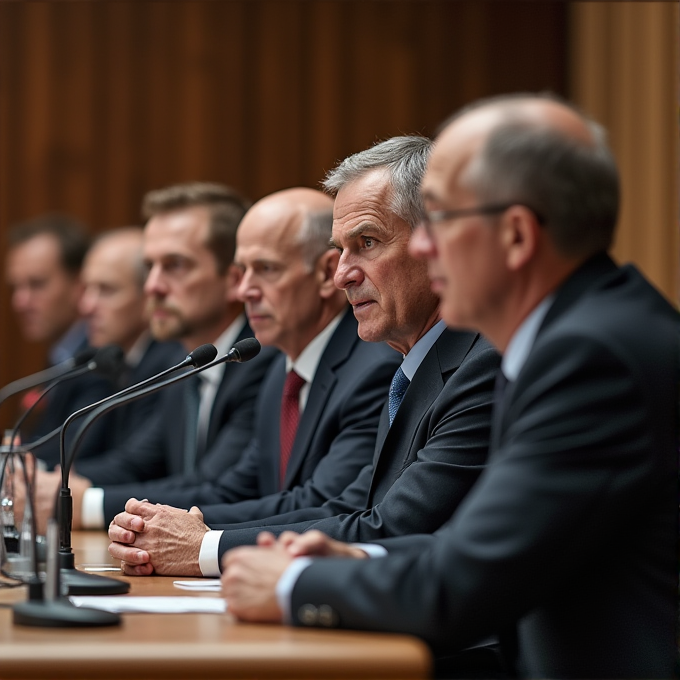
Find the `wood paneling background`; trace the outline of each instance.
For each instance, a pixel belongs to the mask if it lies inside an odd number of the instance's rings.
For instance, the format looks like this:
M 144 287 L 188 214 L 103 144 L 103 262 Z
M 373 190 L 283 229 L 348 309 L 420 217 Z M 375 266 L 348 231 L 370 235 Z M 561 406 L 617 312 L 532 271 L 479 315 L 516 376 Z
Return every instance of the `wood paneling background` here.
M 88 223 L 93 232 L 138 221 L 140 200 L 146 191 L 176 182 L 204 179 L 231 183 L 253 199 L 292 185 L 315 186 L 335 161 L 384 137 L 411 132 L 432 133 L 439 122 L 460 105 L 477 97 L 503 91 L 549 89 L 565 94 L 567 10 L 561 3 L 402 1 L 332 1 L 136 2 L 0 2 L 0 228 L 45 211 L 59 210 L 71 213 Z M 41 367 L 45 348 L 23 345 L 13 320 L 5 285 L 0 286 L 0 385 Z M 0 261 L 4 262 L 5 244 L 0 245 Z

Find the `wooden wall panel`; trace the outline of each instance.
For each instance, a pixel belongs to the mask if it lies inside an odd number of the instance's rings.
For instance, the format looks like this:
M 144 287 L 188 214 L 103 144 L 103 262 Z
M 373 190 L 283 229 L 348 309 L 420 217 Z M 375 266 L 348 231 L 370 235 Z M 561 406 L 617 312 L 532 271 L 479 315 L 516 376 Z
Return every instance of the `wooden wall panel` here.
M 152 2 L 130 1 L 0 3 L 0 232 L 12 223 L 49 210 L 64 210 L 84 220 L 93 232 L 139 221 L 139 204 L 145 191 L 172 183 L 200 179 L 228 182 L 255 200 L 272 191 L 297 184 L 315 186 L 338 160 L 384 137 L 411 132 L 430 134 L 451 111 L 472 98 L 504 91 L 548 88 L 566 94 L 566 7 L 560 3 L 495 2 L 442 0 L 344 1 L 265 0 Z M 0 385 L 41 367 L 44 348 L 23 346 L 12 316 L 6 287 L 0 284 Z M 0 240 L 0 262 L 4 261 L 5 244 Z

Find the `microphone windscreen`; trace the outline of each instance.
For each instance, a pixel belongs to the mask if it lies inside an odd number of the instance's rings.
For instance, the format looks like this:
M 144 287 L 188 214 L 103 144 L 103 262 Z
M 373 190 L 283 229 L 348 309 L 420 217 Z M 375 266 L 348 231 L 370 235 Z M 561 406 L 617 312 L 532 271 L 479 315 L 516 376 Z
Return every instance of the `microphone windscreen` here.
M 98 350 L 93 347 L 87 347 L 76 354 L 73 358 L 73 363 L 74 367 L 79 367 L 88 364 L 97 354 Z
M 190 359 L 193 366 L 198 368 L 208 364 L 216 358 L 218 351 L 212 344 L 204 344 L 195 349 L 188 355 L 188 359 Z
M 107 345 L 98 349 L 92 361 L 95 363 L 94 371 L 99 374 L 109 378 L 115 378 L 122 369 L 124 361 L 124 352 L 118 345 Z
M 261 347 L 259 342 L 256 338 L 252 337 L 251 338 L 247 338 L 240 341 L 235 344 L 232 350 L 238 357 L 238 361 L 242 362 L 249 361 L 259 354 Z

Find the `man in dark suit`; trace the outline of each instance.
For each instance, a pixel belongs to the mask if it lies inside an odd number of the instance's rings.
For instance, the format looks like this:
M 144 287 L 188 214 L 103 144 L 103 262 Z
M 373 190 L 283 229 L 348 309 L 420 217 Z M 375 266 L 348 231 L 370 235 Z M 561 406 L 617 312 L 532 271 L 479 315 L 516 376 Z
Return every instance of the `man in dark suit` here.
M 54 365 L 70 359 L 87 347 L 85 324 L 79 315 L 78 306 L 82 290 L 80 272 L 84 258 L 89 246 L 89 238 L 82 224 L 67 215 L 47 214 L 13 226 L 9 233 L 5 278 L 11 290 L 11 303 L 24 338 L 27 342 L 48 344 L 48 364 Z M 35 441 L 60 426 L 71 413 L 110 394 L 113 386 L 108 379 L 91 374 L 87 374 L 60 383 L 38 403 L 23 433 L 25 442 Z M 104 428 L 95 428 L 89 432 L 82 445 L 82 456 L 96 455 L 104 444 L 106 432 Z M 59 462 L 59 440 L 55 438 L 34 450 L 36 454 L 50 469 Z M 40 391 L 33 390 L 25 396 L 23 407 L 31 407 Z
M 222 355 L 238 340 L 252 335 L 236 293 L 240 274 L 233 264 L 236 229 L 247 208 L 247 202 L 231 188 L 217 184 L 191 183 L 150 192 L 144 199 L 143 212 L 148 221 L 144 229 L 143 253 L 146 271 L 145 291 L 152 335 L 158 341 L 180 340 L 186 353 L 205 343 L 213 343 Z M 275 352 L 268 348 L 250 362 L 217 366 L 202 373 L 203 379 L 192 386 L 188 380 L 165 391 L 153 416 L 121 445 L 95 461 L 75 460 L 80 476 L 72 475 L 70 483 L 74 499 L 74 527 L 103 527 L 106 495 L 101 485 L 158 478 L 175 475 L 192 479 L 221 472 L 236 462 L 252 435 L 256 400 L 260 384 Z M 39 525 L 50 515 L 59 474 L 42 472 L 38 475 L 36 501 Z
M 210 527 L 220 529 L 220 522 L 262 518 L 252 524 L 278 524 L 277 533 L 304 519 L 307 527 L 319 518 L 328 518 L 322 525 L 334 535 L 365 539 L 437 529 L 450 515 L 478 477 L 487 457 L 492 388 L 500 357 L 486 342 L 474 333 L 446 331 L 439 320 L 438 299 L 429 290 L 426 267 L 409 256 L 407 248 L 412 229 L 422 217 L 422 201 L 412 187 L 419 185 L 431 143 L 422 137 L 396 137 L 346 159 L 327 177 L 327 189 L 336 195 L 334 211 L 333 243 L 340 256 L 334 284 L 343 289 L 353 305 L 361 336 L 374 342 L 383 338 L 406 357 L 400 370 L 411 380 L 399 408 L 386 405 L 381 416 L 376 446 L 371 459 L 340 493 L 319 507 L 319 494 L 310 495 L 296 489 L 238 503 L 233 494 L 216 489 L 201 494 L 199 503 L 191 491 L 178 501 L 185 507 L 198 502 Z M 221 553 L 230 545 L 254 541 L 258 529 L 210 531 L 210 541 Z M 343 465 L 330 453 L 324 460 L 324 470 Z M 175 567 L 190 574 L 194 565 L 174 563 Z M 118 526 L 109 528 L 112 539 L 120 535 Z M 115 519 L 123 526 L 130 518 L 129 514 Z M 204 505 L 219 500 L 220 505 Z
M 408 202 L 409 188 L 420 184 L 431 142 L 421 137 L 396 137 L 349 157 L 327 176 L 326 187 L 336 196 L 333 244 L 342 254 L 334 282 L 354 301 L 366 295 L 369 289 L 401 291 L 397 301 L 399 317 L 409 319 L 408 324 L 396 320 L 376 335 L 389 337 L 395 344 L 404 333 L 402 351 L 413 359 L 419 352 L 423 362 L 412 371 L 412 380 L 391 423 L 387 404 L 383 410 L 373 459 L 339 495 L 318 506 L 289 494 L 272 495 L 261 500 L 200 506 L 206 523 L 214 530 L 223 530 L 219 546 L 220 556 L 232 546 L 253 543 L 263 525 L 276 535 L 286 530 L 319 529 L 340 540 L 365 541 L 399 534 L 433 532 L 447 520 L 475 482 L 486 461 L 493 385 L 500 358 L 487 341 L 473 333 L 445 330 L 442 323 L 433 324 L 432 310 L 438 308 L 434 294 L 420 290 L 429 287 L 426 270 L 421 266 L 404 275 L 413 261 L 404 247 L 398 261 L 390 247 L 365 257 L 355 251 L 355 239 L 371 237 L 369 229 L 354 233 L 355 225 L 376 218 L 362 206 L 374 206 L 379 213 L 383 236 L 403 237 L 404 243 L 422 216 L 422 201 L 415 191 L 412 196 L 413 205 L 400 217 L 385 198 L 386 187 Z M 437 334 L 428 349 L 407 337 L 415 325 Z M 373 319 L 359 309 L 359 334 L 370 334 Z M 349 210 L 361 195 L 362 208 Z M 399 164 L 400 174 L 389 172 Z M 410 288 L 401 292 L 405 280 Z M 183 504 L 192 504 L 189 495 Z
M 238 548 L 227 554 L 223 584 L 230 611 L 244 620 L 288 620 L 298 625 L 333 626 L 412 633 L 423 638 L 439 653 L 450 654 L 486 634 L 516 632 L 505 639 L 509 664 L 516 661 L 519 674 L 532 677 L 672 677 L 675 671 L 677 576 L 678 314 L 632 266 L 618 268 L 605 253 L 612 240 L 618 205 L 618 177 L 601 128 L 561 102 L 521 95 L 482 102 L 455 117 L 438 137 L 422 187 L 428 215 L 413 238 L 412 251 L 428 258 L 433 286 L 442 296 L 442 314 L 447 323 L 481 329 L 504 354 L 494 421 L 489 467 L 449 523 L 433 535 L 384 540 L 389 555 L 372 560 L 328 559 L 293 561 L 301 553 L 366 557 L 362 549 L 326 539 L 320 533 L 287 536 L 262 548 Z
M 254 436 L 238 464 L 214 483 L 207 482 L 194 488 L 158 483 L 131 490 L 152 502 L 129 501 L 127 507 L 145 518 L 145 532 L 136 538 L 134 552 L 145 551 L 146 559 L 125 569 L 142 575 L 153 569 L 160 573 L 219 573 L 217 547 L 202 543 L 207 531 L 197 509 L 189 513 L 166 506 L 152 505 L 156 500 L 186 507 L 218 494 L 228 501 L 252 500 L 273 495 L 305 505 L 320 504 L 340 493 L 371 459 L 381 410 L 392 378 L 399 363 L 399 355 L 384 344 L 362 342 L 357 335 L 355 321 L 344 294 L 333 283 L 339 254 L 328 246 L 332 223 L 332 200 L 320 192 L 301 188 L 279 192 L 262 199 L 251 208 L 238 229 L 236 261 L 242 272 L 239 293 L 257 337 L 263 345 L 275 345 L 285 353 L 273 364 L 260 393 Z M 125 560 L 130 547 L 116 543 L 117 558 Z M 130 487 L 120 490 L 120 509 L 130 495 Z
M 86 256 L 81 273 L 83 292 L 79 306 L 80 312 L 87 325 L 87 334 L 90 345 L 97 348 L 112 344 L 119 346 L 125 352 L 125 364 L 114 387 L 119 390 L 149 378 L 182 360 L 187 353 L 177 341 L 160 342 L 154 339 L 149 332 L 144 291 L 146 269 L 143 259 L 143 229 L 139 227 L 125 227 L 106 232 L 94 240 Z M 101 419 L 107 428 L 106 443 L 108 449 L 120 446 L 131 436 L 137 436 L 153 416 L 162 393 L 159 392 L 114 410 Z

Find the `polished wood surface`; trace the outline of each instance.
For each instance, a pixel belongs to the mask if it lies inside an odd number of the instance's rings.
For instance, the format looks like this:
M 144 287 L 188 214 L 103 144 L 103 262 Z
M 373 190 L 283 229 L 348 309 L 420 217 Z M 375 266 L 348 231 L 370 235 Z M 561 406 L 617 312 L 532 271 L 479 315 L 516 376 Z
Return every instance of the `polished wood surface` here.
M 0 612 L 0 679 L 37 678 L 181 678 L 419 678 L 428 676 L 430 657 L 426 647 L 417 639 L 401 636 L 350 632 L 298 629 L 274 625 L 249 625 L 237 623 L 227 614 L 124 614 L 122 626 L 99 629 L 63 629 L 33 628 L 13 625 L 11 608 L 1 607 Z M 73 542 L 77 566 L 113 564 L 106 550 L 108 541 L 104 533 L 75 532 Z M 173 587 L 173 577 L 130 578 L 132 595 L 170 595 L 194 597 L 217 597 L 217 593 L 191 593 Z M 0 590 L 0 604 L 25 600 L 25 589 Z M 121 578 L 120 573 L 105 574 Z

